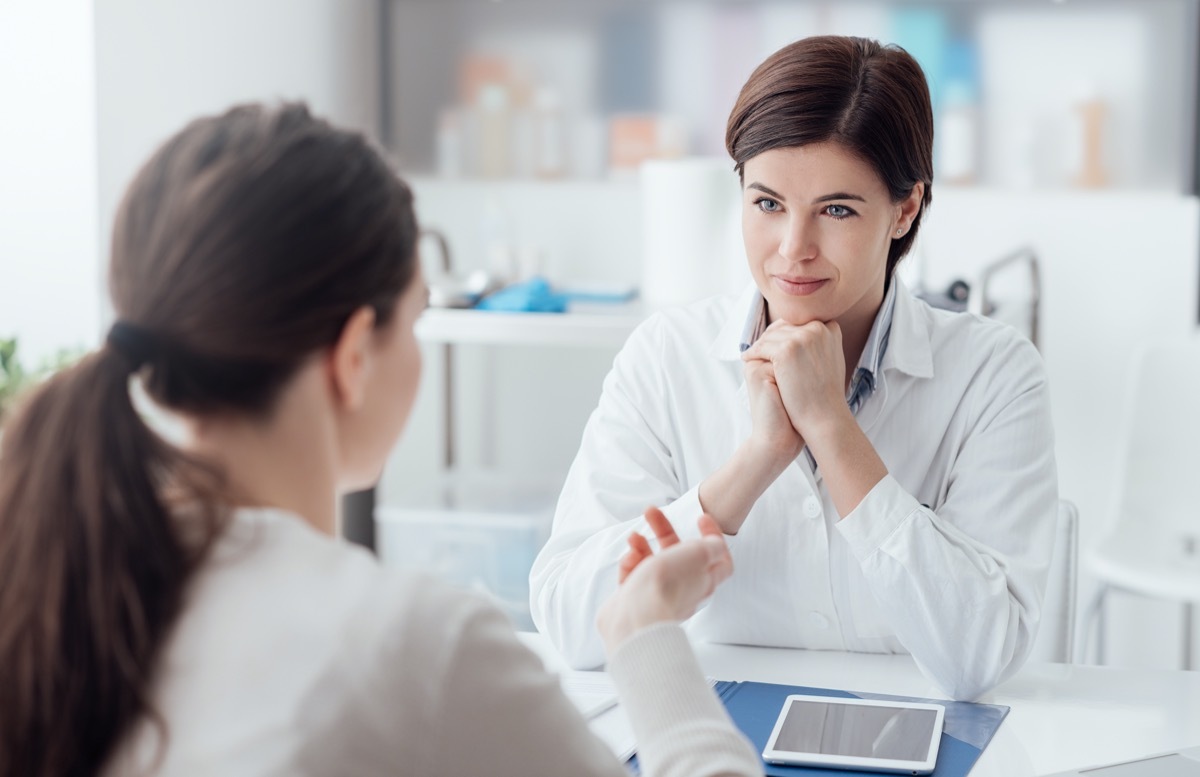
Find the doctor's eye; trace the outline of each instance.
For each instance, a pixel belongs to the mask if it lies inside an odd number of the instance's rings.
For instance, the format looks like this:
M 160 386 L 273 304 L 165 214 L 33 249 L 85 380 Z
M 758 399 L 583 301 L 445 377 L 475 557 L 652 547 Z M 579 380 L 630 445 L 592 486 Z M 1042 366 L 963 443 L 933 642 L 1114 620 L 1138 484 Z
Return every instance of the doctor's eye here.
M 857 215 L 855 211 L 846 206 L 838 204 L 831 204 L 826 207 L 824 212 L 832 218 L 837 220 L 841 220 L 852 216 Z
M 762 211 L 768 213 L 773 213 L 778 212 L 782 209 L 780 205 L 776 200 L 766 197 L 759 197 L 753 203 Z

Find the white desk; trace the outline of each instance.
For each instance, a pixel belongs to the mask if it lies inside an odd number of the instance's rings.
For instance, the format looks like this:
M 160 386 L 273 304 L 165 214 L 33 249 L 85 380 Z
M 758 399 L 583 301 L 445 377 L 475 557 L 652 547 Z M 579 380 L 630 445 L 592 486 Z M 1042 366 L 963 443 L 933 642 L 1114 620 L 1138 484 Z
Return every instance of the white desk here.
M 1032 664 L 980 701 L 1010 706 L 1012 710 L 972 771 L 970 777 L 1035 777 L 1075 767 L 1112 762 L 1183 747 L 1200 745 L 1200 672 L 1137 670 L 1053 664 Z M 909 656 L 861 654 L 698 644 L 695 649 L 706 674 L 720 680 L 749 680 L 901 695 L 946 698 L 920 674 Z M 521 636 L 553 668 L 563 666 L 545 639 L 534 633 Z

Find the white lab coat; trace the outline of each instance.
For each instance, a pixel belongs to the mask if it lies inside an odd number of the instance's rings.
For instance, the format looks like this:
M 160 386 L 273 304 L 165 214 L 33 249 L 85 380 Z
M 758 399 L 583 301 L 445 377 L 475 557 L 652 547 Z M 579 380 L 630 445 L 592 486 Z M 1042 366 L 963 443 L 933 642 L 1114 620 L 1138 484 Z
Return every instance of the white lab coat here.
M 1057 489 L 1048 387 L 1041 358 L 1031 343 L 1010 327 L 978 316 L 934 310 L 899 284 L 889 344 L 873 392 L 856 418 L 890 472 L 847 517 L 839 516 L 821 478 L 801 455 L 758 500 L 738 534 L 729 538 L 735 573 L 686 625 L 692 638 L 728 643 L 873 652 L 910 652 L 923 672 L 950 696 L 973 698 L 1017 671 L 1029 652 L 1036 634 L 1053 542 Z M 739 350 L 740 338 L 755 289 L 738 296 L 715 298 L 654 315 L 636 330 L 615 360 L 559 499 L 552 534 L 531 571 L 532 619 L 574 666 L 587 668 L 603 662 L 602 646 L 593 623 L 599 607 L 616 586 L 616 567 L 631 530 L 649 533 L 640 514 L 650 505 L 661 506 L 683 536 L 695 536 L 699 485 L 750 435 L 752 425 Z

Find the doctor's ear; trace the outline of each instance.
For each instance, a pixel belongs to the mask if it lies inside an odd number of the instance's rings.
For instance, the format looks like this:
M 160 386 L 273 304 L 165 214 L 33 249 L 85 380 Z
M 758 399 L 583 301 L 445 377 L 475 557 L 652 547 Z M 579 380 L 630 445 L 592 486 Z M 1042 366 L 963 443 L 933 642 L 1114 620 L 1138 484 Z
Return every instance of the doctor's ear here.
M 353 410 L 361 407 L 365 397 L 367 383 L 372 367 L 371 347 L 376 317 L 374 309 L 368 305 L 358 309 L 348 318 L 328 355 L 327 367 L 334 396 L 342 409 Z
M 895 204 L 896 212 L 896 219 L 894 236 L 898 237 L 908 232 L 920 212 L 925 191 L 925 183 L 917 182 L 908 195 Z

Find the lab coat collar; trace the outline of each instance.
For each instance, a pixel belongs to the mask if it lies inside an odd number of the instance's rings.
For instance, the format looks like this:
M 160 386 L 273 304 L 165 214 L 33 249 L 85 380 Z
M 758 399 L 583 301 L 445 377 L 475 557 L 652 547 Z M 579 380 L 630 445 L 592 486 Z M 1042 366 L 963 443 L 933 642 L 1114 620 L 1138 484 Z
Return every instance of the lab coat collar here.
M 898 276 L 893 276 L 896 297 L 888 345 L 882 361 L 881 373 L 893 368 L 917 378 L 930 378 L 934 375 L 932 356 L 931 323 L 919 303 Z M 710 354 L 718 360 L 735 361 L 741 358 L 741 343 L 749 322 L 754 315 L 760 315 L 763 298 L 755 284 L 751 281 L 732 306 L 725 322 L 709 349 Z
M 927 306 L 917 300 L 899 277 L 893 276 L 892 282 L 896 287 L 896 297 L 889 342 L 882 364 L 882 372 L 894 369 L 916 378 L 932 378 L 934 374 L 932 352 L 932 322 L 927 314 Z
M 709 352 L 714 358 L 724 361 L 741 361 L 741 344 L 746 326 L 752 315 L 756 312 L 761 317 L 763 298 L 755 284 L 752 280 L 739 295 L 731 306 L 725 323 L 710 346 Z

